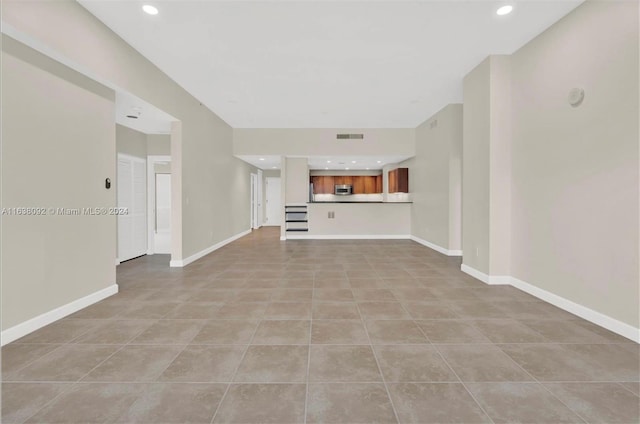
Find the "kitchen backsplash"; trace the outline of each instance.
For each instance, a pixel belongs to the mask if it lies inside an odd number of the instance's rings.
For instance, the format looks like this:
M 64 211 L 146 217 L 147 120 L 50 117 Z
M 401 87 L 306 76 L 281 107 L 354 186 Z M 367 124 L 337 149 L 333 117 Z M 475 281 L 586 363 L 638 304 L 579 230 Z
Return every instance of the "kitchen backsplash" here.
M 314 202 L 335 202 L 346 201 L 369 202 L 379 202 L 383 201 L 383 196 L 380 192 L 376 194 L 361 194 L 345 195 L 323 194 L 314 194 Z

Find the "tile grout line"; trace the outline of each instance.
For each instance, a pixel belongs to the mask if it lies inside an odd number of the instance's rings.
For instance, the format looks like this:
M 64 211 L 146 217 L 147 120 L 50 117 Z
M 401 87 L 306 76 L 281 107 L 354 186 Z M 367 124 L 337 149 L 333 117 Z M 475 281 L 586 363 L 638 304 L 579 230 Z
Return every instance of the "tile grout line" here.
M 262 317 L 257 319 L 256 325 L 253 332 L 235 369 L 231 376 L 230 381 L 225 391 L 218 404 L 210 421 L 210 424 L 213 424 L 216 417 L 219 411 L 222 406 L 225 399 L 235 379 L 239 369 L 247 353 L 256 334 L 262 320 Z
M 435 344 L 431 343 L 431 340 L 426 333 L 418 323 L 414 319 L 414 323 L 422 333 L 427 340 L 444 363 L 448 367 L 458 380 L 465 390 L 470 396 L 476 404 L 485 415 L 490 421 L 490 422 L 495 424 L 494 420 L 480 403 L 462 380 L 458 374 L 444 357 L 444 356 Z
M 384 375 L 375 351 L 374 346 L 371 340 L 364 316 L 363 316 L 357 303 L 356 302 L 356 307 L 361 318 L 362 324 L 364 328 L 366 336 L 369 341 L 369 348 L 370 348 L 378 369 L 380 376 L 391 406 L 396 422 L 397 423 L 401 422 L 397 411 L 392 398 Z
M 433 345 L 435 350 L 443 361 L 447 366 L 451 370 L 465 390 L 480 409 L 490 421 L 490 422 L 496 424 L 492 417 L 485 409 L 469 389 L 463 380 L 459 376 L 458 374 L 449 363 L 444 356 L 437 347 L 437 345 Z
M 282 381 L 245 381 L 241 382 L 227 381 L 144 381 L 118 380 L 96 380 L 94 381 L 78 382 L 81 384 L 133 384 L 143 385 L 156 384 L 173 384 L 177 385 L 188 384 L 197 384 L 201 385 L 212 384 L 228 384 L 232 383 L 245 384 L 279 385 L 286 384 L 302 384 L 302 382 Z M 438 381 L 428 380 L 421 380 L 391 381 L 388 383 L 393 384 L 399 383 L 405 384 L 444 384 L 461 383 L 457 379 L 455 380 L 442 380 Z M 609 384 L 616 385 L 620 383 L 616 381 L 551 381 L 549 382 L 541 382 L 540 384 Z M 76 382 L 40 380 L 41 381 L 3 381 L 3 383 L 12 384 L 51 384 L 72 385 Z M 377 385 L 382 384 L 378 381 L 356 381 L 321 381 L 313 382 L 313 384 L 366 384 Z M 475 384 L 501 384 L 506 383 L 529 384 L 536 384 L 539 382 L 533 381 L 479 381 L 477 382 L 467 382 Z M 638 397 L 632 391 L 631 393 Z
M 306 424 L 307 422 L 308 411 L 309 397 L 310 373 L 310 365 L 312 342 L 313 316 L 313 300 L 315 293 L 315 277 L 311 291 L 312 302 L 311 311 L 311 316 L 309 326 L 308 354 L 307 361 L 306 379 L 304 412 L 303 422 Z
M 188 343 L 183 345 L 183 348 L 179 350 L 173 358 L 169 361 L 167 366 L 160 372 L 154 381 L 148 382 L 138 382 L 148 384 L 157 382 L 157 380 L 175 360 L 186 348 L 188 345 Z M 148 327 L 144 329 L 137 334 L 122 347 L 123 348 L 114 353 L 114 355 L 118 352 L 122 350 L 127 346 L 137 346 L 136 344 L 132 343 L 134 340 L 150 328 L 157 323 L 163 319 L 159 318 L 152 324 Z M 141 394 L 135 397 L 135 400 L 128 406 L 130 407 L 134 406 L 139 400 L 145 396 Z M 86 378 L 90 373 L 109 359 L 114 356 L 112 355 L 104 361 L 93 369 L 86 375 L 82 378 Z M 173 310 L 167 312 L 163 317 L 171 313 L 175 308 L 171 309 Z M 119 415 L 115 420 L 117 422 L 122 415 Z M 196 336 L 194 333 L 194 338 Z M 123 414 L 127 412 L 125 411 Z
M 514 359 L 506 352 L 498 346 L 496 346 L 499 350 L 503 352 L 511 361 L 527 375 L 532 378 L 534 383 L 540 386 L 548 393 L 557 400 L 586 424 L 589 422 L 576 411 L 570 407 L 550 390 L 550 389 L 546 387 L 544 383 L 540 382 L 534 375 L 529 372 L 523 367 Z M 585 383 L 590 383 L 588 382 L 582 382 Z
M 26 422 L 50 405 L 52 405 L 58 398 L 74 389 L 78 385 L 80 384 L 82 380 L 97 368 L 123 349 L 135 338 L 139 336 L 142 332 L 146 331 L 146 328 L 140 330 L 140 332 L 135 335 L 126 343 L 121 346 L 112 353 L 77 380 L 75 382 L 71 382 L 70 387 L 59 394 L 46 403 L 40 408 L 24 420 L 23 422 Z M 72 343 L 67 343 L 64 345 L 69 345 Z M 74 344 L 80 346 L 82 345 Z M 72 340 L 76 340 L 76 338 Z

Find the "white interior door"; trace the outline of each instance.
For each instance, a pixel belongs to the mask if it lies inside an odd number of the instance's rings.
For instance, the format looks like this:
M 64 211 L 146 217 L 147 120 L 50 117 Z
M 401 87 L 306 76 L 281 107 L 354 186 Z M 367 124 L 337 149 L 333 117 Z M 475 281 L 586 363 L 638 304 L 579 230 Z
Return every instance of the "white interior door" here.
M 127 208 L 129 214 L 120 214 L 117 218 L 118 248 L 118 258 L 120 262 L 146 254 L 147 244 L 146 201 L 146 160 L 118 153 L 117 186 L 117 203 L 119 208 Z
M 272 226 L 278 226 L 282 225 L 281 189 L 281 179 L 278 177 L 266 177 L 266 220 L 265 225 Z
M 257 174 L 251 174 L 251 229 L 259 229 L 258 218 L 258 178 Z
M 155 214 L 154 243 L 154 253 L 165 254 L 171 253 L 171 174 L 155 174 Z
M 263 199 L 263 171 L 258 168 L 257 181 L 257 203 L 258 209 L 257 213 L 258 223 L 258 227 L 262 226 L 265 220 L 264 216 Z

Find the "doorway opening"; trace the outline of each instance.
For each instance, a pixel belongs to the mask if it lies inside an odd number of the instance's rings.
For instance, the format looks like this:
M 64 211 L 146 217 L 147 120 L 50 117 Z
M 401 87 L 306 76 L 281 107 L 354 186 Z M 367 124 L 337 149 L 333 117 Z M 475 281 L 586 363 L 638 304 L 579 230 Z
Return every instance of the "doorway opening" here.
M 281 203 L 281 181 L 280 177 L 267 177 L 266 180 L 266 218 L 264 226 L 281 226 L 283 217 Z
M 171 236 L 172 206 L 171 191 L 172 184 L 171 161 L 171 157 L 163 155 L 152 155 L 147 157 L 147 232 L 148 236 L 147 247 L 147 254 L 171 254 Z

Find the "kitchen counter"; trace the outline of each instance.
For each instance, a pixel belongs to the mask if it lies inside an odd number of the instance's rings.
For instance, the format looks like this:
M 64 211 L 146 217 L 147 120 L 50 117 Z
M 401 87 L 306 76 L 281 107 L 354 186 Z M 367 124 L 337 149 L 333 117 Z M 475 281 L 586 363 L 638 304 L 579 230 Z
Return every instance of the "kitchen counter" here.
M 332 239 L 405 239 L 410 238 L 411 230 L 411 202 L 352 201 L 324 201 L 307 203 L 307 210 L 308 230 L 302 234 L 286 234 L 287 239 L 307 238 Z M 391 203 L 396 204 L 393 208 L 386 205 Z
M 414 202 L 406 201 L 393 201 L 389 202 L 379 201 L 317 201 L 313 202 L 307 202 L 308 204 L 312 204 L 343 203 L 361 203 L 370 204 L 374 203 L 377 204 L 381 203 L 388 204 L 401 204 L 412 203 Z

